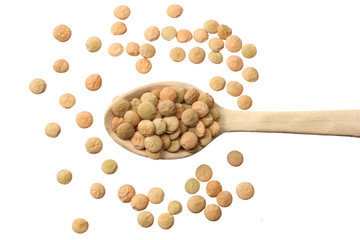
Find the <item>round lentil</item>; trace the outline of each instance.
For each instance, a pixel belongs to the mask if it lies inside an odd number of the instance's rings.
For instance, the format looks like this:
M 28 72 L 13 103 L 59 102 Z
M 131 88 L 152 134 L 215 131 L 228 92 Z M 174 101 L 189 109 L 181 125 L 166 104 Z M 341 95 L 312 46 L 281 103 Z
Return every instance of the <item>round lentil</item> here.
M 196 101 L 197 101 L 199 96 L 200 96 L 200 94 L 198 90 L 194 88 L 189 89 L 186 93 L 185 92 L 184 99 L 186 103 L 191 105 L 192 104 Z
M 220 182 L 216 180 L 213 180 L 208 182 L 206 187 L 206 191 L 208 195 L 208 196 L 212 197 L 216 197 L 222 190 L 222 186 Z
M 140 53 L 139 48 L 140 48 L 138 44 L 134 42 L 129 42 L 126 47 L 126 52 L 131 56 L 138 56 Z
M 219 126 L 218 122 L 214 121 L 213 122 L 208 128 L 208 129 L 211 133 L 212 138 L 213 137 L 216 137 L 220 131 L 220 124 Z
M 140 51 L 140 55 L 144 57 L 145 58 L 150 58 L 154 56 L 156 52 L 156 50 L 154 46 L 150 44 L 149 44 L 146 43 L 141 45 L 139 51 Z
M 203 122 L 199 121 L 195 128 L 194 133 L 200 138 L 204 137 L 205 133 L 205 124 L 204 126 Z
M 149 72 L 151 70 L 152 66 L 151 62 L 147 59 L 146 58 L 143 58 L 139 59 L 136 63 L 136 70 L 140 73 L 145 74 Z
M 161 90 L 160 95 L 160 99 L 161 101 L 168 100 L 173 101 L 171 102 L 176 102 L 177 97 L 177 93 L 174 88 L 170 87 L 165 87 Z
M 239 198 L 245 200 L 247 200 L 253 197 L 254 193 L 254 188 L 252 184 L 248 182 L 241 182 L 243 183 L 239 183 L 236 188 L 236 192 Z
M 220 115 L 217 109 L 215 108 L 211 108 L 209 111 L 213 118 L 213 120 L 217 121 L 220 117 Z
M 224 40 L 226 40 L 226 38 L 232 34 L 232 29 L 226 25 L 222 24 L 220 24 L 217 29 L 217 31 L 218 37 Z
M 183 12 L 183 8 L 179 5 L 175 4 L 170 5 L 167 9 L 167 15 L 172 18 L 177 18 L 181 16 Z
M 154 217 L 151 212 L 147 211 L 143 211 L 139 213 L 137 217 L 137 221 L 140 226 L 146 228 L 150 227 L 153 223 L 154 221 Z
M 102 79 L 100 75 L 98 74 L 91 74 L 90 77 L 89 75 L 85 81 L 85 86 L 88 90 L 93 91 L 99 90 L 102 85 Z
M 70 171 L 66 169 L 62 169 L 64 170 L 60 170 L 57 174 L 57 180 L 60 184 L 64 184 L 65 185 L 70 183 L 72 179 L 72 175 L 71 171 Z
M 212 176 L 213 173 L 211 168 L 207 165 L 206 164 L 202 164 L 196 169 L 196 173 L 195 174 L 197 179 L 202 182 L 206 182 L 210 180 Z
M 171 49 L 169 53 L 170 58 L 174 61 L 176 62 L 180 62 L 184 60 L 186 56 L 186 55 L 185 51 L 183 49 L 179 47 L 174 47 L 176 48 Z
M 246 58 L 252 58 L 257 54 L 257 50 L 255 46 L 256 45 L 250 44 L 245 44 L 242 49 L 241 51 L 242 55 Z
M 119 125 L 116 131 L 118 137 L 123 140 L 129 140 L 134 135 L 135 131 L 134 127 L 130 124 L 126 122 Z
M 252 100 L 250 96 L 246 95 L 242 95 L 240 96 L 239 96 L 237 100 L 237 104 L 240 109 L 245 110 L 249 109 L 252 105 Z
M 161 139 L 163 143 L 163 149 L 166 150 L 170 147 L 171 141 L 168 135 L 166 134 L 164 134 L 160 136 Z
M 201 43 L 202 43 L 208 40 L 209 37 L 208 32 L 207 33 L 204 29 L 198 28 L 200 29 L 196 29 L 193 34 L 194 38 L 195 41 Z
M 95 183 L 91 185 L 90 189 L 90 193 L 92 197 L 96 199 L 100 199 L 104 197 L 105 193 L 105 187 L 100 183 Z
M 201 93 L 198 98 L 198 101 L 201 101 L 207 104 L 208 107 L 211 108 L 213 107 L 215 102 L 214 101 L 213 97 L 208 93 Z
M 218 91 L 223 90 L 225 86 L 226 83 L 225 79 L 219 76 L 214 76 L 216 77 L 211 78 L 210 82 L 210 86 L 213 90 Z
M 227 160 L 230 165 L 236 167 L 240 166 L 243 162 L 243 154 L 240 152 L 236 150 L 232 150 L 234 151 L 229 152 L 227 156 Z
M 151 102 L 147 101 L 143 102 L 138 106 L 138 113 L 142 119 L 149 120 L 150 120 L 154 119 L 155 115 L 156 115 L 157 111 L 156 107 Z
M 204 24 L 204 30 L 211 34 L 213 34 L 217 33 L 217 30 L 219 25 L 217 21 L 213 20 L 207 20 Z
M 124 121 L 135 127 L 139 124 L 140 120 L 140 119 L 139 115 L 134 111 L 130 110 L 126 112 L 124 116 Z
M 215 64 L 219 64 L 223 62 L 223 55 L 219 52 L 215 52 L 213 51 L 208 54 L 208 58 L 211 62 Z
M 226 87 L 226 91 L 227 91 L 229 95 L 236 97 L 241 95 L 243 91 L 243 87 L 241 83 L 234 81 L 232 81 L 228 83 Z
M 131 106 L 130 102 L 125 99 L 119 98 L 112 103 L 112 111 L 115 116 L 119 117 L 123 117 L 125 113 L 129 110 L 130 110 Z
M 174 215 L 176 215 L 182 212 L 182 206 L 180 202 L 178 201 L 171 201 L 168 205 L 168 210 L 169 214 Z
M 174 140 L 173 139 L 170 143 L 170 145 L 167 149 L 167 151 L 172 153 L 177 152 L 180 148 L 181 147 L 180 143 L 178 139 Z
M 158 101 L 158 99 L 154 93 L 150 92 L 146 92 L 142 94 L 140 98 L 140 100 L 141 102 L 148 101 L 152 103 L 153 105 L 157 105 Z
M 159 136 L 165 133 L 166 129 L 166 125 L 165 121 L 161 118 L 157 118 L 159 119 L 155 119 L 154 118 L 153 123 L 155 127 L 155 131 L 154 133 Z
M 172 215 L 168 213 L 162 213 L 158 218 L 158 222 L 159 226 L 163 229 L 169 229 L 173 226 L 174 222 L 174 218 L 173 215 Z
M 59 133 L 60 135 L 61 130 L 60 125 L 56 123 L 52 122 L 50 123 L 48 123 L 45 128 L 45 134 L 49 137 L 54 138 L 58 137 Z
M 76 101 L 75 97 L 71 94 L 70 93 L 66 93 L 66 94 L 61 95 L 59 99 L 59 103 L 63 108 L 68 109 L 72 107 L 76 102 Z
M 195 195 L 191 197 L 190 197 L 187 203 L 187 206 L 189 210 L 193 213 L 199 213 L 204 209 L 206 204 L 206 200 L 201 196 L 199 195 Z
M 137 130 L 131 138 L 131 142 L 132 146 L 136 148 L 137 149 L 141 150 L 145 148 L 145 137 L 138 131 Z
M 64 59 L 60 59 L 56 60 L 53 64 L 53 67 L 54 71 L 58 72 L 59 73 L 64 73 L 68 71 L 69 67 L 69 63 Z
M 175 115 L 176 111 L 176 107 L 174 102 L 169 100 L 163 100 L 165 101 L 160 101 L 157 106 L 158 109 L 160 114 L 163 116 L 168 117 Z
M 200 184 L 198 180 L 194 178 L 190 178 L 185 184 L 185 191 L 190 194 L 194 194 L 199 191 L 200 187 Z
M 205 51 L 201 48 L 199 47 L 196 47 L 192 48 L 189 52 L 189 59 L 192 63 L 197 64 L 199 64 L 203 62 L 206 54 L 205 55 Z
M 169 41 L 176 37 L 177 33 L 176 29 L 173 27 L 171 26 L 168 26 L 164 27 L 161 31 L 161 35 L 163 39 Z
M 95 154 L 99 153 L 102 149 L 103 145 L 101 140 L 99 138 L 95 137 L 91 137 L 86 141 L 85 145 L 87 152 L 92 153 L 90 154 Z
M 150 202 L 154 204 L 160 204 L 164 199 L 165 195 L 162 189 L 157 187 L 153 188 L 152 187 L 149 191 L 147 195 Z
M 130 185 L 129 184 L 125 184 L 120 187 L 118 191 L 118 196 L 121 201 L 125 203 L 126 203 L 130 202 L 133 197 L 134 197 L 136 193 L 134 188 Z
M 113 43 L 109 46 L 108 51 L 109 55 L 114 56 L 112 57 L 118 56 L 122 54 L 124 50 L 124 46 L 123 48 L 122 44 L 116 42 L 114 43 Z
M 79 112 L 76 116 L 76 121 L 77 125 L 81 128 L 87 128 L 91 126 L 93 122 L 93 117 L 91 113 L 86 111 L 81 111 L 83 112 Z
M 166 127 L 166 133 L 174 133 L 179 127 L 179 120 L 174 116 L 170 116 L 172 117 L 166 117 L 162 119 L 165 121 Z
M 245 68 L 242 72 L 242 75 L 245 80 L 249 82 L 256 82 L 258 80 L 259 76 L 258 72 L 255 68 L 251 67 L 249 67 Z
M 208 114 L 209 110 L 209 108 L 207 104 L 205 102 L 201 101 L 197 100 L 199 101 L 195 101 L 192 105 L 192 109 L 195 110 L 198 114 L 200 118 L 204 117 Z
M 155 126 L 153 122 L 149 120 L 142 120 L 138 125 L 138 130 L 143 136 L 148 137 L 153 135 L 155 131 Z
M 226 62 L 229 69 L 236 72 L 241 70 L 243 67 L 243 63 L 242 59 L 239 56 L 233 55 L 229 57 L 228 57 Z
M 183 43 L 185 43 L 191 41 L 193 37 L 191 32 L 190 31 L 185 29 L 182 29 L 177 32 L 176 37 L 178 41 L 178 42 Z
M 147 28 L 144 33 L 144 37 L 149 41 L 154 41 L 158 39 L 160 35 L 160 31 L 159 30 L 156 26 L 152 26 L 148 28 Z
M 212 38 L 211 40 L 210 38 L 209 44 L 208 42 L 209 47 L 212 51 L 217 52 L 221 51 L 224 47 L 224 43 L 222 39 L 218 38 Z
M 98 37 L 94 36 L 89 38 L 88 39 L 86 42 L 86 47 L 89 52 L 95 52 L 99 51 L 102 45 L 102 43 L 100 39 Z
M 186 126 L 191 127 L 195 127 L 199 121 L 199 116 L 197 112 L 195 110 L 191 109 L 186 109 L 181 116 L 181 120 Z
M 105 160 L 102 164 L 101 168 L 104 173 L 109 174 L 113 174 L 117 171 L 118 167 L 117 163 L 115 163 L 117 162 L 111 159 L 107 159 L 109 160 Z
M 119 22 L 115 22 L 111 27 L 111 33 L 114 35 L 122 35 L 127 32 L 127 27 L 123 22 L 117 21 Z
M 135 194 L 131 199 L 131 206 L 134 210 L 139 211 L 145 210 L 148 205 L 149 200 L 147 196 L 143 194 Z
M 78 218 L 73 221 L 72 226 L 73 231 L 79 234 L 85 233 L 88 229 L 89 225 L 87 221 L 84 219 Z
M 69 40 L 72 34 L 71 29 L 67 26 L 63 24 L 56 26 L 53 30 L 53 37 L 57 40 L 61 42 L 65 42 Z
M 123 20 L 127 19 L 130 15 L 131 13 L 131 9 L 130 11 L 129 7 L 123 5 L 119 5 L 121 6 L 116 7 L 114 11 L 114 15 L 119 19 Z
M 46 90 L 47 86 L 46 82 L 42 79 L 38 78 L 34 79 L 30 82 L 29 88 L 32 93 L 36 94 L 40 94 L 44 92 Z
M 114 117 L 111 124 L 112 128 L 112 129 L 115 133 L 118 127 L 119 126 L 123 123 L 125 122 L 124 118 Z
M 221 191 L 216 197 L 217 203 L 222 207 L 227 207 L 231 205 L 232 201 L 232 194 L 230 192 L 226 191 Z
M 162 148 L 162 141 L 160 137 L 156 135 L 154 135 L 145 138 L 145 146 L 146 150 L 151 151 L 149 152 L 155 153 L 159 152 Z
M 231 52 L 238 52 L 242 47 L 242 42 L 240 38 L 237 36 L 235 35 L 231 35 L 226 38 L 226 40 L 225 45 L 227 49 Z
M 204 213 L 207 219 L 211 221 L 216 221 L 220 218 L 222 214 L 221 210 L 219 206 L 215 204 L 209 204 L 211 205 L 207 205 L 204 210 Z

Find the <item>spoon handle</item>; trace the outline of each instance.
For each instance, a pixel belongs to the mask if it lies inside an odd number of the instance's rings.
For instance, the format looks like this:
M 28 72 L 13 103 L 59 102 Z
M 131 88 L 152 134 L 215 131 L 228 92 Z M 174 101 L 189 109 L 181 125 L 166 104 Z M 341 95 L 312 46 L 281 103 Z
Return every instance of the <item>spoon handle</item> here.
M 290 133 L 309 134 L 326 135 L 351 136 L 360 137 L 360 110 L 346 110 L 324 111 L 273 112 L 266 112 L 236 111 L 224 109 L 220 110 L 221 117 L 219 123 L 222 129 L 222 132 L 243 131 L 250 132 L 271 132 Z

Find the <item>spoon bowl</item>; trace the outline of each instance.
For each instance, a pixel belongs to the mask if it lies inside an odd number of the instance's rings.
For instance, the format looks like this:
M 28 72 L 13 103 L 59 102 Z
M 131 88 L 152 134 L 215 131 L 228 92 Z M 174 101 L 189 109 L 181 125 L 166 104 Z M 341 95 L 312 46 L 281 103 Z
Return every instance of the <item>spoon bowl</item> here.
M 267 112 L 241 111 L 229 110 L 221 107 L 215 102 L 214 106 L 218 111 L 220 115 L 218 122 L 220 129 L 218 136 L 226 132 L 240 131 L 251 132 L 268 132 L 287 133 L 310 134 L 324 135 L 351 136 L 360 137 L 360 110 L 344 110 L 322 111 L 304 111 L 282 112 Z M 197 89 L 202 94 L 202 90 L 190 84 L 179 82 L 158 82 L 135 88 L 117 97 L 130 101 L 134 98 L 139 98 L 143 93 L 151 91 L 155 89 L 167 87 L 182 87 L 186 90 L 193 88 Z M 106 110 L 104 118 L 105 128 L 112 139 L 121 146 L 131 152 L 147 157 L 145 151 L 134 148 L 129 140 L 121 140 L 112 129 L 111 123 L 114 116 L 112 112 L 112 103 Z M 178 152 L 172 153 L 165 151 L 162 152 L 161 159 L 178 159 L 187 157 L 196 153 L 203 149 L 201 146 L 198 151 L 194 153 L 189 152 L 181 148 Z

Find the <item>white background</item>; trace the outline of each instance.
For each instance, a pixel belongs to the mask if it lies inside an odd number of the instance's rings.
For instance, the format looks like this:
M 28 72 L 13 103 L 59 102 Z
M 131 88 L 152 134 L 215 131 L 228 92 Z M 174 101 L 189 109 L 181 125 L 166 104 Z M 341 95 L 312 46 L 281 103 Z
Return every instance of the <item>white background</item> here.
M 234 239 L 359 239 L 360 165 L 359 138 L 345 137 L 258 133 L 227 133 L 216 139 L 204 150 L 189 158 L 171 161 L 155 161 L 135 155 L 121 148 L 107 134 L 103 125 L 104 110 L 115 96 L 142 85 L 158 81 L 178 81 L 191 83 L 210 93 L 221 106 L 237 110 L 236 99 L 225 92 L 213 92 L 208 85 L 209 79 L 216 75 L 223 76 L 227 81 L 236 80 L 244 84 L 244 94 L 250 95 L 255 100 L 251 110 L 261 111 L 360 109 L 359 82 L 359 64 L 360 46 L 358 1 L 282 1 L 278 0 L 206 1 L 178 1 L 184 8 L 184 14 L 179 19 L 170 19 L 165 12 L 172 1 L 118 1 L 70 0 L 56 1 L 30 0 L 0 2 L 1 42 L 1 94 L 0 219 L 0 239 L 120 239 L 124 238 L 173 239 L 216 239 L 228 237 Z M 230 72 L 225 64 L 215 65 L 206 60 L 201 65 L 195 65 L 186 60 L 180 63 L 171 62 L 167 54 L 173 46 L 181 46 L 187 51 L 194 46 L 201 46 L 209 52 L 208 44 L 168 42 L 161 39 L 153 43 L 157 50 L 151 72 L 145 75 L 137 73 L 134 65 L 138 58 L 124 54 L 116 58 L 108 56 L 107 47 L 116 40 L 125 46 L 130 41 L 144 43 L 143 31 L 153 24 L 161 28 L 168 25 L 193 31 L 209 19 L 214 19 L 231 27 L 244 43 L 251 42 L 257 46 L 258 54 L 253 60 L 244 59 L 245 66 L 254 66 L 259 70 L 260 78 L 256 83 L 245 83 L 240 73 Z M 184 190 L 184 182 L 194 175 L 196 167 L 204 163 L 210 165 L 214 172 L 213 178 L 221 182 L 224 190 L 229 190 L 234 195 L 233 204 L 224 210 L 221 219 L 216 222 L 209 222 L 203 214 L 191 214 L 185 206 L 189 196 Z M 137 212 L 117 199 L 117 188 L 126 183 L 132 184 L 138 193 L 146 193 L 151 187 L 162 187 L 166 195 L 164 202 L 159 205 L 149 204 L 148 210 L 156 217 L 167 210 L 167 202 L 178 199 L 184 206 L 183 214 L 175 216 L 175 225 L 169 230 L 162 230 L 156 223 L 148 229 L 141 228 L 136 222 Z M 121 4 L 128 5 L 132 12 L 126 21 L 128 32 L 122 36 L 111 36 L 110 27 L 117 20 L 113 15 L 114 8 Z M 235 193 L 236 184 L 249 180 L 255 187 L 255 196 L 249 201 L 240 200 Z M 73 33 L 69 42 L 61 43 L 52 38 L 52 29 L 59 24 L 67 24 Z M 85 139 L 94 136 L 101 137 L 104 149 L 97 155 L 89 155 L 84 148 Z M 103 86 L 98 92 L 89 92 L 83 82 L 91 73 L 99 73 L 103 78 Z M 75 122 L 76 112 L 89 111 L 94 115 L 94 124 L 88 129 L 80 129 Z M 31 79 L 41 77 L 49 84 L 45 94 L 33 95 L 28 88 Z M 246 159 L 240 168 L 231 167 L 226 160 L 227 153 L 235 149 L 241 151 Z M 102 39 L 104 48 L 93 54 L 86 51 L 85 40 L 94 34 Z M 94 200 L 89 193 L 89 186 L 95 182 L 102 182 L 108 191 L 102 200 Z M 53 120 L 63 127 L 60 136 L 54 140 L 44 135 L 44 126 Z M 83 236 L 72 232 L 71 225 L 75 217 L 89 220 L 89 229 Z M 72 109 L 64 110 L 58 103 L 59 96 L 67 92 L 73 93 L 78 100 Z M 120 168 L 113 176 L 104 175 L 100 168 L 102 162 L 109 158 L 116 160 Z M 56 173 L 63 168 L 71 169 L 74 180 L 68 185 L 60 185 L 56 180 Z M 52 63 L 58 58 L 66 58 L 70 64 L 70 70 L 65 74 L 57 74 L 52 69 Z M 200 193 L 205 196 L 205 186 L 202 182 Z M 215 199 L 206 197 L 208 203 L 215 203 Z M 223 50 L 224 57 L 229 56 L 227 51 Z

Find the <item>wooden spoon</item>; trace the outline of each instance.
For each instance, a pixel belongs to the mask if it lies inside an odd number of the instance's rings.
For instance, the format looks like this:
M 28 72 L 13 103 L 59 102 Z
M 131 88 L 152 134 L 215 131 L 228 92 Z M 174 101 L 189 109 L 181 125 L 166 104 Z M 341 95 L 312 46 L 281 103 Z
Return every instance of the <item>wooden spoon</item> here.
M 221 107 L 215 103 L 214 106 L 220 113 L 220 118 L 218 122 L 220 126 L 220 131 L 218 136 L 226 132 L 232 132 L 236 131 L 243 132 L 270 132 L 287 133 L 310 134 L 324 135 L 351 136 L 360 137 L 360 110 L 346 110 L 324 111 L 304 111 L 282 112 L 263 112 L 241 111 L 229 110 Z M 135 97 L 139 98 L 144 92 L 148 92 L 158 88 L 163 88 L 167 86 L 174 87 L 182 87 L 185 89 L 196 88 L 200 93 L 204 92 L 199 89 L 189 84 L 177 82 L 159 82 L 146 85 L 132 90 L 118 97 L 131 101 Z M 121 140 L 114 131 L 112 131 L 111 123 L 114 116 L 110 105 L 106 111 L 104 119 L 106 129 L 112 139 L 126 149 L 141 156 L 146 156 L 145 151 L 136 149 L 132 146 L 129 140 Z M 193 154 L 188 152 L 181 148 L 178 152 L 172 153 L 165 151 L 162 154 L 161 159 L 177 159 L 187 157 Z

